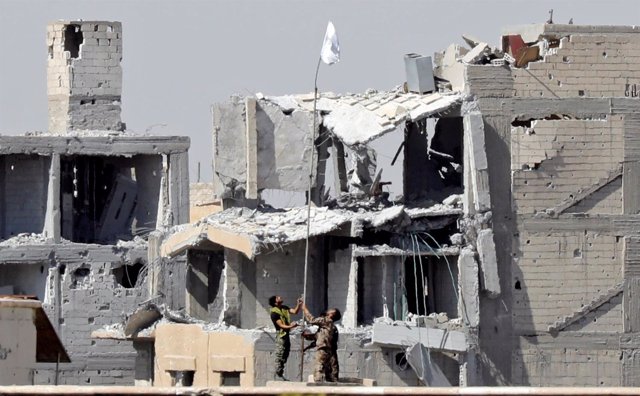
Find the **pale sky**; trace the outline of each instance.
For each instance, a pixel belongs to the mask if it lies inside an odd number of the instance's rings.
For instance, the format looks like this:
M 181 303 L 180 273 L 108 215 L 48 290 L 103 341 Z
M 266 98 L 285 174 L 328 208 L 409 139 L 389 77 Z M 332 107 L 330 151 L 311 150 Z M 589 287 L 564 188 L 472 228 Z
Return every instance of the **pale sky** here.
M 0 0 L 0 133 L 12 135 L 32 131 L 45 131 L 47 127 L 45 24 L 58 19 L 113 20 L 123 23 L 123 119 L 130 131 L 142 133 L 147 130 L 164 135 L 188 135 L 191 139 L 191 182 L 195 181 L 198 161 L 202 164 L 201 181 L 211 181 L 211 127 L 210 104 L 225 100 L 232 94 L 248 95 L 257 92 L 273 95 L 312 92 L 315 67 L 327 22 L 333 20 L 340 41 L 342 54 L 340 64 L 322 67 L 319 79 L 319 90 L 342 93 L 363 91 L 369 88 L 381 90 L 391 89 L 404 81 L 403 55 L 410 52 L 431 55 L 453 43 L 462 43 L 461 34 L 467 33 L 496 46 L 503 26 L 545 22 L 548 17 L 548 10 L 554 8 L 554 22 L 565 23 L 572 17 L 575 24 L 630 25 L 640 23 L 640 0 L 509 1 L 351 0 L 319 1 L 302 0 L 258 1 L 239 0 L 217 1 L 124 1 L 50 1 Z

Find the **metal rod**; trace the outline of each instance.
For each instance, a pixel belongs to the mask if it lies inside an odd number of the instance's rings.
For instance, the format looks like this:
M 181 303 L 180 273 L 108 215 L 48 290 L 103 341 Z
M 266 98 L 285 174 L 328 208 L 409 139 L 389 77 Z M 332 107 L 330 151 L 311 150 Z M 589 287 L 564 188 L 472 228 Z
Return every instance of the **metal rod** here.
M 321 58 L 319 56 L 315 73 L 314 86 L 313 119 L 313 124 L 311 144 L 311 158 L 309 168 L 309 181 L 307 195 L 307 222 L 306 235 L 305 252 L 304 273 L 302 298 L 306 305 L 306 293 L 308 269 L 310 236 L 310 219 L 311 205 L 312 201 L 311 197 L 313 174 L 314 161 L 315 157 L 315 137 L 317 125 L 317 103 L 318 91 L 317 82 L 319 70 L 321 62 Z M 299 374 L 300 381 L 303 381 L 304 359 L 304 338 L 301 333 L 300 371 Z M 303 323 L 305 322 L 304 311 L 303 313 Z

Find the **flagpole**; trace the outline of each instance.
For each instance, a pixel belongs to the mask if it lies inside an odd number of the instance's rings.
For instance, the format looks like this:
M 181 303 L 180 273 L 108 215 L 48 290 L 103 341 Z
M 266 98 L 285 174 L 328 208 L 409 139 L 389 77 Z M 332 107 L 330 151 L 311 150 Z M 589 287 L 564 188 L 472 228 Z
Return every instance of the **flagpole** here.
M 318 92 L 317 81 L 322 58 L 319 56 L 315 73 L 314 86 L 313 117 L 313 124 L 311 144 L 311 156 L 309 174 L 309 178 L 307 194 L 307 222 L 306 233 L 305 254 L 304 271 L 303 290 L 302 297 L 306 305 L 306 294 L 310 240 L 310 219 L 311 205 L 312 201 L 311 197 L 313 174 L 313 170 L 315 155 L 315 146 L 317 122 L 317 102 Z M 304 338 L 301 332 L 300 374 L 299 372 L 300 381 L 303 381 L 304 357 Z M 307 322 L 303 311 L 303 323 Z

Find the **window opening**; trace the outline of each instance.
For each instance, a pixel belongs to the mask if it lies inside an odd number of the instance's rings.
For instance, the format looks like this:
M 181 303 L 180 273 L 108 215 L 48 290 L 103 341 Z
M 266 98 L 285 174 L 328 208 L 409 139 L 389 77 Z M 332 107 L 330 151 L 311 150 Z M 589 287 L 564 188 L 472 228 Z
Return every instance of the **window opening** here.
M 224 386 L 240 386 L 240 372 L 222 372 L 221 375 L 221 385 Z
M 83 42 L 83 34 L 80 25 L 67 25 L 64 32 L 64 50 L 70 52 L 70 57 L 74 59 L 79 58 L 80 47 Z

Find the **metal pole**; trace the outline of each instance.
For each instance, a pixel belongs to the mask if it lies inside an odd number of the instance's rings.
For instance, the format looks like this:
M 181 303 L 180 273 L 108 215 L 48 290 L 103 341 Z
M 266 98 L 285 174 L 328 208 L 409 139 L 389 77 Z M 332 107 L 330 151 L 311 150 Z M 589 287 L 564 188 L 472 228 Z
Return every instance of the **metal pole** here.
M 307 224 L 305 250 L 304 274 L 302 300 L 306 302 L 306 292 L 309 255 L 310 229 L 311 196 L 313 173 L 315 154 L 315 133 L 317 126 L 317 102 L 318 92 L 317 81 L 321 59 L 319 56 L 315 74 L 314 87 L 313 118 L 313 124 L 311 144 L 311 158 L 309 168 L 309 179 L 307 195 Z M 299 375 L 300 381 L 303 381 L 304 357 L 304 338 L 301 332 L 300 370 Z M 303 323 L 306 321 L 303 311 Z

